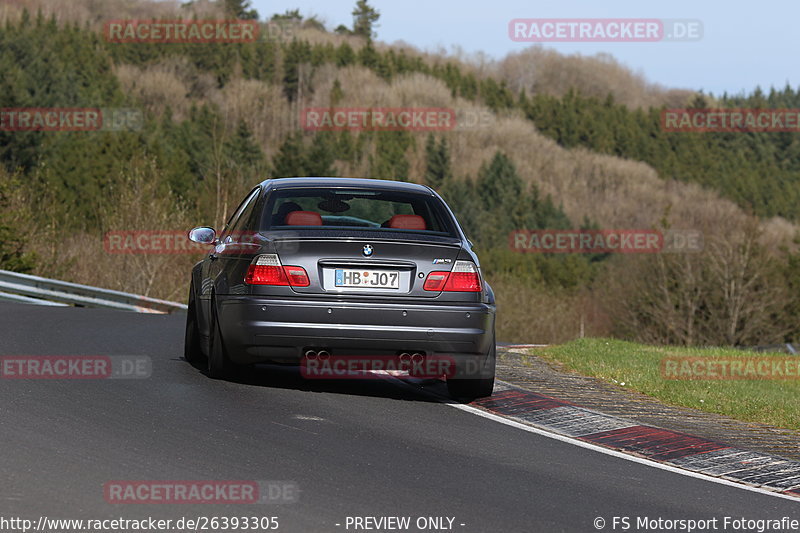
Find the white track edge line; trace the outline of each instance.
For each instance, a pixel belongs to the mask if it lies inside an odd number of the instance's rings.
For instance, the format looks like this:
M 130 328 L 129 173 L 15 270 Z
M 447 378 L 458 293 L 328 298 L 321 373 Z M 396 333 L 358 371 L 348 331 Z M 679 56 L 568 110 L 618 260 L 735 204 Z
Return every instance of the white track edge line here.
M 636 456 L 623 452 L 548 431 L 488 412 L 469 405 L 440 402 L 451 407 L 542 436 L 626 460 L 690 477 L 758 493 L 789 500 L 798 503 L 798 498 L 788 495 L 711 476 L 663 463 Z
M 748 485 L 708 475 L 641 457 L 549 431 L 530 425 L 468 405 L 448 402 L 440 395 L 432 392 L 423 390 L 409 382 L 390 375 L 385 375 L 386 381 L 401 385 L 415 390 L 436 399 L 439 403 L 519 429 L 576 446 L 640 464 L 693 478 L 792 501 L 796 503 L 800 502 L 799 498 L 778 492 Z

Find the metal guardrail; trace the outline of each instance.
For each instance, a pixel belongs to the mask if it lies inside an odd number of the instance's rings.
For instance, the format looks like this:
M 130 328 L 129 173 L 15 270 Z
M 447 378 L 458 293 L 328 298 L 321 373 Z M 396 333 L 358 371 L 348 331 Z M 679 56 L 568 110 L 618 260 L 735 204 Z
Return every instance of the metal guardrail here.
M 797 348 L 790 343 L 785 343 L 783 344 L 779 344 L 765 345 L 746 347 L 744 349 L 752 351 L 761 352 L 786 353 L 797 356 L 798 352 Z
M 0 270 L 0 300 L 59 306 L 71 305 L 89 307 L 110 308 L 148 313 L 169 313 L 185 311 L 188 307 L 184 304 L 151 298 L 134 294 L 89 286 L 8 271 Z

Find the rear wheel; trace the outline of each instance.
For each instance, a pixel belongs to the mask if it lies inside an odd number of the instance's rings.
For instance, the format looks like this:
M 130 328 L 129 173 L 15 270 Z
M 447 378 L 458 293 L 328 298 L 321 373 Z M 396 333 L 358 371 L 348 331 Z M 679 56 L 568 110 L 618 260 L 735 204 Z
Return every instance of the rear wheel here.
M 187 313 L 187 317 L 185 331 L 184 354 L 185 360 L 194 366 L 198 366 L 204 364 L 206 358 L 202 351 L 200 343 L 200 335 L 197 321 L 195 305 L 193 295 L 193 291 L 191 291 Z
M 207 372 L 210 377 L 216 379 L 223 379 L 232 377 L 237 367 L 229 359 L 226 352 L 216 311 L 216 306 L 213 300 L 211 304 L 212 323 L 210 329 L 209 350 Z
M 490 348 L 483 367 L 479 373 L 481 377 L 474 379 L 447 379 L 447 386 L 449 395 L 454 399 L 470 401 L 474 399 L 491 396 L 493 389 L 495 377 L 496 357 L 496 349 L 495 340 L 493 336 Z

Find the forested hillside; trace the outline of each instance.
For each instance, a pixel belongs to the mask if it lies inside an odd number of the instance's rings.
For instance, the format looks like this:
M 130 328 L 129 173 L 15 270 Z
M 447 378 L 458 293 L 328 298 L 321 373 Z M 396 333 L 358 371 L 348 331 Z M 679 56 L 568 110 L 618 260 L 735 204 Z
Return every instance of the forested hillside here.
M 653 86 L 609 58 L 567 57 L 535 48 L 494 63 L 388 45 L 372 38 L 369 17 L 355 19 L 353 27 L 326 28 L 319 20 L 294 12 L 260 15 L 260 39 L 250 43 L 156 44 L 108 42 L 102 24 L 112 18 L 258 17 L 242 1 L 174 3 L 154 2 L 40 2 L 28 0 L 0 9 L 0 108 L 70 107 L 135 109 L 143 114 L 142 126 L 125 131 L 36 132 L 0 130 L 0 266 L 171 299 L 185 298 L 189 269 L 197 255 L 109 255 L 103 248 L 103 234 L 113 230 L 182 230 L 201 224 L 221 225 L 249 187 L 266 177 L 308 175 L 366 176 L 427 183 L 447 197 L 480 252 L 486 276 L 499 293 L 499 338 L 511 341 L 555 342 L 582 335 L 609 335 L 676 344 L 754 344 L 798 339 L 800 261 L 794 242 L 800 210 L 800 149 L 796 133 L 667 133 L 660 124 L 663 107 L 795 107 L 800 95 L 792 88 L 734 96 L 717 96 Z M 645 256 L 519 254 L 508 248 L 508 232 L 522 228 L 644 228 L 701 230 L 704 235 L 704 252 Z M 479 121 L 447 131 L 306 131 L 299 124 L 303 108 L 330 107 L 443 107 Z

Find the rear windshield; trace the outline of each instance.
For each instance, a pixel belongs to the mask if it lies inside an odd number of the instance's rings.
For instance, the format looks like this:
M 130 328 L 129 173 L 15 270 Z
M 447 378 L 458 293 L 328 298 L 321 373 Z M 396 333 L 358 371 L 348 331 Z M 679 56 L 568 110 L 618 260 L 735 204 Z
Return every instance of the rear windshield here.
M 261 226 L 264 230 L 271 229 L 356 228 L 360 230 L 383 232 L 410 232 L 455 237 L 456 233 L 450 218 L 437 198 L 425 194 L 368 189 L 309 188 L 292 188 L 273 191 L 266 204 Z

